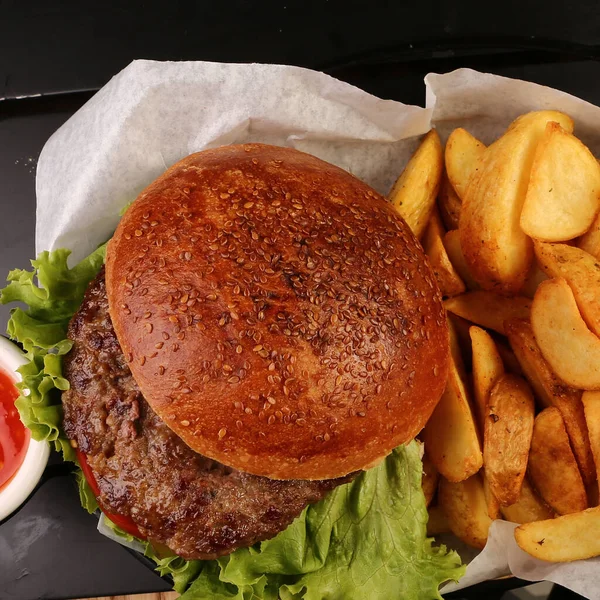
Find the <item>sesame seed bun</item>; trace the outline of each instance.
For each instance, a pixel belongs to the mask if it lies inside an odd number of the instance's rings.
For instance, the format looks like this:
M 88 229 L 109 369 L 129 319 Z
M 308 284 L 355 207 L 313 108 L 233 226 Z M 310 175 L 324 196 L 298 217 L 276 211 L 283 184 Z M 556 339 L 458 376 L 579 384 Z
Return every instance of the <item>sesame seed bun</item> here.
M 290 149 L 256 144 L 223 147 L 194 154 L 180 161 L 145 189 L 124 215 L 108 247 L 106 269 L 110 313 L 117 337 L 144 397 L 165 423 L 195 451 L 239 470 L 276 479 L 329 479 L 374 465 L 397 446 L 413 438 L 421 430 L 443 392 L 448 366 L 448 333 L 439 291 L 425 254 L 408 227 L 384 198 L 347 172 L 307 154 Z

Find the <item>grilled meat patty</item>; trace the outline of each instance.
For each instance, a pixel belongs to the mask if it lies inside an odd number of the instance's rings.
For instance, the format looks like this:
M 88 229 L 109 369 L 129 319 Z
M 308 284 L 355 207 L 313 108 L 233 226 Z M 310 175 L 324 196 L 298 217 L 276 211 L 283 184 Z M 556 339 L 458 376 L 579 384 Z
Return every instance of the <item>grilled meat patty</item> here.
M 64 428 L 68 436 L 86 456 L 100 488 L 99 502 L 107 511 L 131 517 L 143 535 L 152 542 L 164 544 L 177 554 L 187 559 L 211 559 L 273 537 L 288 526 L 307 505 L 319 501 L 327 493 L 350 478 L 325 481 L 278 481 L 243 473 L 195 453 L 163 423 L 146 402 L 132 376 L 115 335 L 109 314 L 103 269 L 89 287 L 81 307 L 70 323 L 68 336 L 75 344 L 65 359 L 64 372 L 72 387 L 63 394 Z

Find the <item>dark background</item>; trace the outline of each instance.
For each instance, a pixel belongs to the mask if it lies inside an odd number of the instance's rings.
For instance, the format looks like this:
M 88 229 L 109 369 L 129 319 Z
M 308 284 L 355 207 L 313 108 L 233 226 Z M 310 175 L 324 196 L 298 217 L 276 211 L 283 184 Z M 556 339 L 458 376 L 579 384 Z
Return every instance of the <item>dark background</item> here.
M 286 63 L 320 69 L 378 95 L 414 104 L 424 104 L 423 76 L 430 71 L 444 72 L 463 66 L 526 79 L 567 91 L 600 105 L 600 10 L 595 0 L 568 4 L 558 1 L 485 3 L 479 2 L 361 2 L 322 0 L 315 2 L 280 1 L 178 2 L 56 2 L 0 0 L 0 282 L 12 267 L 25 267 L 33 256 L 36 160 L 46 139 L 101 86 L 134 58 Z M 95 520 L 80 508 L 74 483 L 54 456 L 42 484 L 24 508 L 0 525 L 0 599 L 62 598 L 164 590 L 169 587 L 126 551 L 96 533 Z M 4 330 L 8 312 L 0 307 L 0 328 Z M 490 597 L 488 589 L 470 593 L 473 598 Z

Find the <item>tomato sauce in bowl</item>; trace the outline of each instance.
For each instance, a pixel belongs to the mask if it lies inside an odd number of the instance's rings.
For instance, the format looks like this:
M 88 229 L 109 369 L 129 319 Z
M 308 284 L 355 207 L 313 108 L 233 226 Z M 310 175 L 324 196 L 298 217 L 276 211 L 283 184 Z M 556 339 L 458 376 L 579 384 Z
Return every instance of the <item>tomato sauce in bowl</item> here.
M 18 392 L 11 377 L 0 369 L 0 490 L 13 478 L 23 463 L 29 444 L 30 432 L 21 422 L 15 403 L 18 396 Z
M 23 504 L 35 489 L 41 478 L 49 458 L 50 448 L 46 441 L 36 441 L 20 420 L 15 404 L 18 394 L 16 383 L 22 379 L 17 369 L 28 363 L 27 357 L 17 346 L 4 337 L 0 335 L 0 522 L 7 518 Z

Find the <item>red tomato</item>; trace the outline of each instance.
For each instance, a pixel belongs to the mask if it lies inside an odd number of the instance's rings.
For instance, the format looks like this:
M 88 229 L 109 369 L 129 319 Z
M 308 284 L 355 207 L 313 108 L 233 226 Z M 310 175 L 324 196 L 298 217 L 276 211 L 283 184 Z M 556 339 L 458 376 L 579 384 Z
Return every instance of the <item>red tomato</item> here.
M 11 378 L 0 370 L 0 489 L 11 480 L 21 466 L 27 452 L 30 436 L 29 430 L 24 427 L 14 403 L 18 396 L 18 392 Z
M 126 516 L 110 513 L 100 506 L 100 508 L 107 518 L 122 530 L 140 539 L 145 539 L 131 518 Z M 83 473 L 89 485 L 97 499 L 100 497 L 100 491 L 96 479 L 88 463 L 86 455 L 79 450 L 76 450 L 78 460 Z

